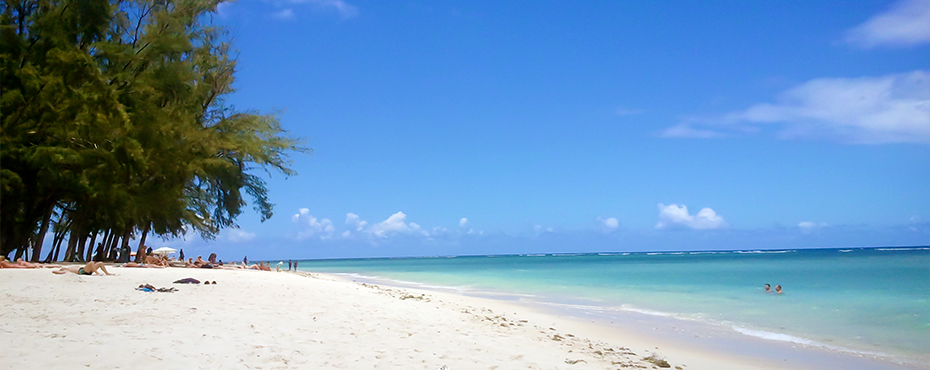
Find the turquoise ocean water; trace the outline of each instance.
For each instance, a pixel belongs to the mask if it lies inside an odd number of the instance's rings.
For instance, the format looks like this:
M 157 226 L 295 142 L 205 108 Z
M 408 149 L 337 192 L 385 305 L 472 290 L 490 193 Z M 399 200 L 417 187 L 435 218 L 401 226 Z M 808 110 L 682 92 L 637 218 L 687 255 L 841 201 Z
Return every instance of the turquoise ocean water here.
M 910 363 L 930 363 L 930 247 L 917 248 L 865 248 L 804 250 L 577 254 L 573 255 L 526 255 L 300 261 L 300 270 L 354 275 L 358 277 L 453 289 L 477 295 L 518 297 L 533 302 L 592 310 L 609 319 L 610 313 L 633 312 L 705 323 L 762 339 L 793 342 L 845 352 L 873 355 Z M 764 293 L 762 286 L 766 283 L 783 285 L 785 294 Z

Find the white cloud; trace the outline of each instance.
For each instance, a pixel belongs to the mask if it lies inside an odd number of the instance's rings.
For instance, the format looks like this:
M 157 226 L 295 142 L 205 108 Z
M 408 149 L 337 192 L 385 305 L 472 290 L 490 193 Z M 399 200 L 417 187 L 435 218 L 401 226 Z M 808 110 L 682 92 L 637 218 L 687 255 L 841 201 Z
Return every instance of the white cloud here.
M 536 234 L 549 233 L 555 233 L 555 229 L 551 227 L 544 227 L 540 225 L 535 225 L 533 229 Z
M 611 232 L 617 229 L 620 224 L 618 218 L 611 217 L 604 219 L 598 216 L 597 220 L 599 221 L 601 230 L 605 232 Z
M 412 222 L 407 223 L 406 216 L 403 212 L 397 212 L 381 222 L 369 225 L 367 221 L 361 220 L 359 216 L 353 213 L 347 214 L 346 224 L 360 234 L 366 234 L 372 237 L 383 239 L 390 237 L 392 235 L 400 234 L 430 236 L 429 232 L 423 229 L 419 224 Z M 353 234 L 351 230 L 348 230 L 341 235 L 345 238 L 350 238 Z
M 361 220 L 359 216 L 351 212 L 347 214 L 346 220 L 346 224 L 350 227 L 355 229 L 355 231 L 361 231 L 368 225 L 367 221 Z
M 386 219 L 386 220 L 372 226 L 371 233 L 376 236 L 383 238 L 387 236 L 390 233 L 400 233 L 409 231 L 410 227 L 405 223 L 406 215 L 402 212 L 397 212 Z
M 863 23 L 847 31 L 844 41 L 863 48 L 871 48 L 881 46 L 901 47 L 930 42 L 930 0 L 902 0 L 892 5 L 888 11 L 874 16 Z
M 659 211 L 659 221 L 655 227 L 658 229 L 667 229 L 679 227 L 684 227 L 701 230 L 708 229 L 719 229 L 729 227 L 723 218 L 710 208 L 703 208 L 695 215 L 690 215 L 685 205 L 672 204 L 667 206 L 661 203 L 658 205 Z
M 274 18 L 281 19 L 289 19 L 293 18 L 294 14 L 292 9 L 286 8 L 288 9 L 283 9 L 279 11 L 272 14 L 273 19 Z
M 289 3 L 296 4 L 308 4 L 322 11 L 335 11 L 343 19 L 354 17 L 358 14 L 358 8 L 342 0 L 285 0 Z
M 225 19 L 229 17 L 231 11 L 230 8 L 231 8 L 233 3 L 231 2 L 224 2 L 217 4 L 216 10 L 216 14 L 221 18 Z
M 805 233 L 810 233 L 817 229 L 822 228 L 827 226 L 827 224 L 825 223 L 819 223 L 808 221 L 803 221 L 798 224 L 798 226 L 804 234 Z
M 779 94 L 777 103 L 762 103 L 754 105 L 743 111 L 735 112 L 716 119 L 705 119 L 691 118 L 662 132 L 663 137 L 692 137 L 705 138 L 756 132 L 763 124 L 781 124 L 778 136 L 785 139 L 823 139 L 856 144 L 911 143 L 930 143 L 930 72 L 918 70 L 913 72 L 875 77 L 847 78 L 824 78 L 812 80 Z
M 228 240 L 235 243 L 242 242 L 247 242 L 252 240 L 257 234 L 248 232 L 238 229 L 230 229 L 228 236 Z
M 461 227 L 465 227 L 468 223 L 468 219 L 466 218 L 461 218 L 459 221 L 459 226 Z
M 327 239 L 331 237 L 335 231 L 335 228 L 331 220 L 324 218 L 322 219 L 318 219 L 310 214 L 308 208 L 301 208 L 298 213 L 292 216 L 292 222 L 297 223 L 300 230 L 298 233 L 298 239 L 303 240 L 318 235 L 322 239 Z
M 673 138 L 717 138 L 731 136 L 725 133 L 706 129 L 696 129 L 690 124 L 686 123 L 682 123 L 668 128 L 660 132 L 658 136 Z

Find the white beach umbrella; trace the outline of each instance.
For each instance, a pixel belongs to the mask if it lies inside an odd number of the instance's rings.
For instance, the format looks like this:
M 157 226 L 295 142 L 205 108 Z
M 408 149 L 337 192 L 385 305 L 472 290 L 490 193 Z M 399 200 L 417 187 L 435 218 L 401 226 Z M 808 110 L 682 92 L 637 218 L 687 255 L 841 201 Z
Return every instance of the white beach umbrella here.
M 163 254 L 165 255 L 178 252 L 176 251 L 178 250 L 168 247 L 162 247 L 152 251 L 152 254 Z

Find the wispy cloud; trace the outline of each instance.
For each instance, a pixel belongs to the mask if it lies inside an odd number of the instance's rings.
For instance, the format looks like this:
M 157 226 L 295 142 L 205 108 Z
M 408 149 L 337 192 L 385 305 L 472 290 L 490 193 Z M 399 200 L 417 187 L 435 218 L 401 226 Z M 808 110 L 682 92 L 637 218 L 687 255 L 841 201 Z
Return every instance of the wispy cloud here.
M 250 241 L 255 238 L 256 234 L 254 233 L 248 232 L 238 229 L 230 229 L 228 235 L 228 241 L 236 243 L 242 242 L 246 242 Z
M 779 138 L 787 139 L 821 139 L 856 144 L 913 143 L 930 143 L 930 72 L 918 70 L 914 72 L 873 77 L 849 78 L 824 78 L 812 80 L 779 94 L 776 103 L 759 103 L 745 110 L 731 113 L 719 117 L 703 118 L 691 117 L 683 119 L 680 123 L 661 132 L 660 136 L 671 137 L 709 138 L 740 135 L 758 132 L 761 125 L 778 124 L 776 131 Z
M 314 10 L 326 12 L 334 12 L 339 15 L 340 18 L 345 19 L 354 17 L 358 15 L 359 11 L 357 7 L 342 0 L 284 0 L 282 3 L 296 5 L 307 5 L 314 9 Z M 287 19 L 294 16 L 293 11 L 289 8 L 275 13 L 275 17 L 281 19 Z
M 598 217 L 597 220 L 599 224 L 599 227 L 603 232 L 608 233 L 615 231 L 619 228 L 620 223 L 618 219 L 613 217 L 604 218 Z
M 233 4 L 231 1 L 223 2 L 222 2 L 216 5 L 216 15 L 221 18 L 224 19 L 228 18 L 230 14 L 231 10 L 229 9 L 231 8 Z
M 660 203 L 658 206 L 659 212 L 659 220 L 655 227 L 659 229 L 689 228 L 699 230 L 727 228 L 729 226 L 722 217 L 710 208 L 702 208 L 697 214 L 693 215 L 689 214 L 687 206 L 675 204 L 665 205 Z
M 872 48 L 881 46 L 902 47 L 915 45 L 930 42 L 930 0 L 902 0 L 892 5 L 888 11 L 874 16 L 863 23 L 847 31 L 843 41 L 864 48 Z
M 731 136 L 731 134 L 725 132 L 708 129 L 694 128 L 694 122 L 687 122 L 692 120 L 685 120 L 687 121 L 668 128 L 660 132 L 658 136 L 670 138 L 700 138 L 704 139 L 713 138 L 718 138 Z
M 803 233 L 807 234 L 811 233 L 816 230 L 827 226 L 827 223 L 820 223 L 808 221 L 803 221 L 798 224 L 798 226 Z
M 294 17 L 294 14 L 292 9 L 288 8 L 286 8 L 272 14 L 272 17 L 278 19 L 290 19 Z

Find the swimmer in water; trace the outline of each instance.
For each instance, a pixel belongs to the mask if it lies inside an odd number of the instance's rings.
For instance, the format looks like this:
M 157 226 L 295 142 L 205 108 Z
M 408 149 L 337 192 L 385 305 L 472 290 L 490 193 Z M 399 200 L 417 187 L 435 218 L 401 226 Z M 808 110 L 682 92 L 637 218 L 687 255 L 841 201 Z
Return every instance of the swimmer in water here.
M 771 285 L 769 284 L 765 284 L 764 287 L 764 291 L 767 293 L 773 292 L 771 290 Z
M 783 293 L 782 288 L 780 285 L 776 285 L 775 288 L 776 293 L 781 294 Z

